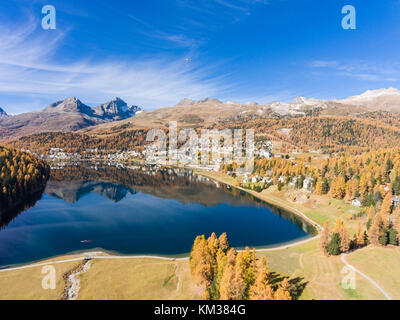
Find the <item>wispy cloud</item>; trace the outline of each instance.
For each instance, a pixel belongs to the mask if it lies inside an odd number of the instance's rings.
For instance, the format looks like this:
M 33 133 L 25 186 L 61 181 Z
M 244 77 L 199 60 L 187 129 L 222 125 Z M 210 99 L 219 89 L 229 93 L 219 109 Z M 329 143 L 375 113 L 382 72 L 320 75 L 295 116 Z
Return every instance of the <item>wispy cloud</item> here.
M 225 85 L 227 75 L 215 75 L 216 65 L 203 66 L 195 61 L 185 62 L 185 57 L 170 59 L 156 57 L 137 60 L 82 60 L 74 61 L 62 65 L 57 58 L 58 51 L 63 39 L 63 35 L 53 38 L 44 38 L 34 31 L 38 23 L 31 18 L 26 26 L 16 30 L 0 27 L 0 93 L 22 96 L 39 96 L 44 98 L 76 96 L 85 101 L 99 102 L 108 99 L 113 96 L 119 96 L 128 102 L 150 108 L 174 104 L 184 97 L 199 99 L 210 96 L 220 96 L 229 91 L 232 85 Z M 175 41 L 186 41 L 183 39 L 175 39 Z
M 325 75 L 335 75 L 352 78 L 364 81 L 383 81 L 392 82 L 399 81 L 400 77 L 400 63 L 391 61 L 383 63 L 373 63 L 362 61 L 354 61 L 344 62 L 333 60 L 314 60 L 309 63 L 309 67 L 318 70 L 323 71 Z
M 187 10 L 196 11 L 201 14 L 193 23 L 208 29 L 215 27 L 222 27 L 220 26 L 238 22 L 250 16 L 257 5 L 265 5 L 269 4 L 269 0 L 204 0 L 200 1 L 196 0 L 176 0 L 176 3 L 181 7 Z M 223 14 L 221 14 L 221 10 L 223 10 Z

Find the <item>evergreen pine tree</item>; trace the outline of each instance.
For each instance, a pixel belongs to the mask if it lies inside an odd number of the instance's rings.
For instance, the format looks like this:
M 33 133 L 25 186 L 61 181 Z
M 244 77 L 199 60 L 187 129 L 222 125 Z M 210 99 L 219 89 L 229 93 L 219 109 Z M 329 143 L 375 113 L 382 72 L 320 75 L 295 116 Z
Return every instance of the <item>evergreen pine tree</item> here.
M 381 229 L 381 232 L 379 238 L 379 244 L 380 244 L 384 246 L 386 246 L 388 243 L 388 231 L 384 225 Z
M 341 239 L 340 238 L 339 233 L 335 232 L 334 232 L 328 245 L 327 250 L 330 255 L 338 255 L 341 253 L 340 250 Z
M 398 243 L 397 237 L 398 235 L 397 231 L 393 228 L 390 228 L 389 231 L 389 244 L 393 245 L 397 245 Z

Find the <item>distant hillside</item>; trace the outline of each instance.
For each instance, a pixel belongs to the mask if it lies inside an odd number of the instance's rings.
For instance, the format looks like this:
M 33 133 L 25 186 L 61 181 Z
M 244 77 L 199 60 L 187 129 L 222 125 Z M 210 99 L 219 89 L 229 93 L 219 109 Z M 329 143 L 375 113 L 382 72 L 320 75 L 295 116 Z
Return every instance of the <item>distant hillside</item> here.
M 69 152 L 80 152 L 88 148 L 97 148 L 105 151 L 126 150 L 144 146 L 147 131 L 152 128 L 168 128 L 169 121 L 176 120 L 179 128 L 190 127 L 198 129 L 205 128 L 251 128 L 255 129 L 257 139 L 266 139 L 279 143 L 283 153 L 292 150 L 319 150 L 327 153 L 342 152 L 351 149 L 356 152 L 377 147 L 392 147 L 400 144 L 400 110 L 397 106 L 400 91 L 390 88 L 371 91 L 348 99 L 328 101 L 299 97 L 290 103 L 276 102 L 265 105 L 253 103 L 242 104 L 231 102 L 224 103 L 214 99 L 196 100 L 184 99 L 175 106 L 140 112 L 136 109 L 128 108 L 122 100 L 116 98 L 105 104 L 93 109 L 82 104 L 79 100 L 72 98 L 51 105 L 41 112 L 34 113 L 41 121 L 41 125 L 36 127 L 34 119 L 14 128 L 20 135 L 27 133 L 23 138 L 10 141 L 10 145 L 46 154 L 51 147 L 60 147 Z M 0 121 L 0 133 L 10 130 L 9 137 L 13 136 L 12 127 L 2 125 L 16 117 L 8 117 Z M 48 131 L 56 131 L 60 132 L 44 133 L 30 135 L 30 128 L 33 132 Z M 125 119 L 131 113 L 137 115 Z M 78 117 L 74 122 L 70 117 Z M 384 107 L 391 111 L 380 110 Z M 70 121 L 64 121 L 66 116 Z M 71 134 L 67 131 L 77 131 Z
M 236 121 L 248 121 L 258 119 L 270 119 L 297 118 L 305 116 L 331 115 L 338 116 L 364 117 L 365 113 L 386 111 L 393 113 L 400 113 L 400 91 L 393 88 L 369 91 L 360 95 L 341 100 L 320 100 L 312 98 L 298 97 L 289 103 L 283 102 L 273 102 L 263 105 L 253 102 L 242 104 L 229 101 L 225 103 L 215 99 L 193 100 L 185 98 L 175 106 L 160 108 L 155 110 L 142 112 L 133 118 L 112 123 L 106 123 L 84 129 L 81 131 L 96 134 L 113 132 L 113 133 L 144 128 L 167 127 L 169 122 L 173 120 L 178 122 L 178 127 L 188 127 L 203 128 Z
M 288 150 L 294 149 L 306 151 L 315 150 L 320 150 L 326 153 L 345 152 L 351 150 L 356 153 L 371 149 L 397 147 L 400 142 L 400 129 L 397 124 L 400 122 L 400 114 L 390 114 L 394 122 L 392 125 L 388 125 L 385 121 L 378 118 L 358 118 L 346 116 L 328 116 L 306 117 L 287 119 L 269 119 L 249 121 L 245 123 L 239 122 L 230 122 L 216 128 L 251 128 L 255 130 L 256 139 L 264 139 L 272 141 L 278 141 L 286 144 Z
M 65 132 L 75 131 L 86 127 L 108 122 L 124 119 L 134 116 L 140 108 L 136 107 L 128 107 L 124 101 L 118 98 L 114 98 L 110 101 L 95 108 L 94 109 L 84 104 L 78 98 L 68 98 L 64 100 L 56 102 L 48 106 L 43 110 L 35 112 L 31 112 L 13 116 L 4 117 L 0 117 L 0 140 L 6 140 L 37 133 L 58 131 Z
M 37 133 L 48 132 L 71 132 L 80 130 L 84 133 L 105 134 L 114 134 L 126 131 L 149 128 L 167 128 L 169 121 L 173 120 L 178 122 L 179 127 L 207 128 L 226 123 L 240 121 L 245 122 L 260 119 L 270 119 L 297 118 L 307 116 L 331 115 L 336 116 L 365 117 L 365 113 L 380 112 L 400 113 L 400 91 L 392 88 L 367 91 L 361 95 L 339 100 L 320 100 L 312 98 L 298 97 L 289 103 L 283 102 L 273 102 L 263 105 L 253 102 L 242 104 L 229 101 L 225 103 L 215 99 L 194 100 L 184 99 L 175 106 L 161 108 L 150 111 L 143 111 L 137 106 L 129 107 L 121 98 L 114 98 L 110 101 L 93 108 L 86 105 L 76 98 L 69 98 L 52 104 L 41 111 L 22 114 L 16 116 L 0 117 L 0 140 L 8 140 Z
M 342 104 L 355 106 L 359 106 L 363 107 L 367 111 L 379 111 L 400 112 L 400 90 L 391 87 L 386 89 L 369 90 L 364 93 L 360 95 L 354 96 L 341 100 L 335 100 L 335 102 Z
M 257 119 L 246 121 L 231 121 L 217 125 L 214 129 L 237 128 L 252 128 L 255 132 L 256 141 L 262 140 L 271 141 L 285 154 L 295 150 L 304 151 L 319 150 L 324 153 L 348 152 L 359 153 L 367 150 L 379 148 L 388 148 L 398 146 L 400 142 L 400 114 L 391 114 L 392 124 L 387 124 L 387 118 L 376 118 L 378 114 L 372 113 L 371 117 L 357 118 L 346 116 L 318 116 L 314 117 L 310 116 L 292 118 L 270 119 Z M 96 148 L 100 151 L 130 150 L 144 147 L 148 128 L 125 130 L 118 126 L 100 133 L 83 133 L 79 132 L 71 133 L 44 133 L 23 137 L 9 143 L 14 147 L 26 149 L 39 153 L 48 153 L 51 147 L 59 147 L 70 153 L 80 152 Z

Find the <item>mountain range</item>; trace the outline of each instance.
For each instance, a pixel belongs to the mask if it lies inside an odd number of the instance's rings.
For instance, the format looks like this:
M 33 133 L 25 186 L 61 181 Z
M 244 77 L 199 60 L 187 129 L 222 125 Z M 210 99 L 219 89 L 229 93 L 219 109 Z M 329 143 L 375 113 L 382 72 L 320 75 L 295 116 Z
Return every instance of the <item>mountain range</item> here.
M 82 103 L 79 99 L 72 97 L 64 100 L 53 103 L 40 111 L 30 112 L 12 116 L 7 116 L 4 110 L 0 109 L 0 139 L 10 139 L 41 132 L 45 132 L 64 131 L 62 132 L 76 131 L 85 127 L 97 125 L 103 123 L 121 120 L 131 117 L 142 110 L 136 106 L 129 107 L 122 99 L 116 97 L 108 102 L 92 108 Z
M 86 105 L 76 98 L 70 98 L 53 103 L 41 111 L 31 112 L 13 116 L 7 116 L 3 109 L 0 109 L 0 140 L 7 140 L 42 132 L 62 132 L 79 131 L 89 133 L 108 133 L 111 128 L 114 133 L 126 130 L 157 127 L 167 127 L 171 120 L 177 121 L 180 127 L 208 127 L 233 121 L 245 121 L 255 119 L 272 118 L 299 117 L 310 115 L 358 116 L 365 113 L 385 111 L 400 114 L 400 91 L 394 87 L 385 89 L 370 90 L 362 94 L 343 99 L 327 100 L 299 97 L 288 103 L 277 101 L 266 104 L 261 104 L 250 102 L 243 104 L 230 101 L 225 103 L 216 99 L 193 100 L 186 98 L 174 106 L 160 108 L 149 111 L 143 111 L 137 106 L 129 107 L 121 98 L 114 98 L 110 101 L 93 108 Z
M 300 117 L 308 115 L 359 116 L 366 113 L 378 111 L 387 111 L 400 114 L 400 90 L 393 88 L 366 91 L 361 95 L 339 100 L 321 100 L 312 98 L 298 97 L 289 103 L 277 101 L 266 104 L 259 104 L 255 102 L 250 102 L 243 104 L 230 101 L 225 102 L 215 99 L 193 100 L 184 98 L 176 106 L 160 108 L 150 111 L 145 111 L 132 118 L 126 119 L 112 124 L 106 123 L 80 130 L 89 133 L 108 133 L 112 127 L 114 134 L 119 126 L 123 130 L 148 128 L 157 127 L 167 127 L 171 120 L 177 121 L 180 127 L 208 127 L 235 121 L 246 121 L 255 119 L 296 117 Z

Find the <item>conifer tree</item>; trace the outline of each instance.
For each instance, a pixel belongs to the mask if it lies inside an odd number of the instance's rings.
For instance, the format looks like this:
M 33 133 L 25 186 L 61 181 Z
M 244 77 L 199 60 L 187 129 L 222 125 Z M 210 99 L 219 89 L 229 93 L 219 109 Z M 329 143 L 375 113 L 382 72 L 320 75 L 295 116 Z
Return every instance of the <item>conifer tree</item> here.
M 382 226 L 379 238 L 379 244 L 384 245 L 382 246 L 386 246 L 387 245 L 389 240 L 388 233 L 388 229 L 384 226 Z
M 256 275 L 254 283 L 250 288 L 249 296 L 250 300 L 273 300 L 274 292 L 268 280 L 269 276 L 268 265 L 265 256 L 263 256 L 258 260 L 257 265 Z
M 394 228 L 390 228 L 389 231 L 388 236 L 389 240 L 388 238 L 388 243 L 392 245 L 397 245 L 398 243 L 397 236 L 398 236 L 397 232 Z
M 329 221 L 326 221 L 323 228 L 319 242 L 319 246 L 322 251 L 323 251 L 325 255 L 328 255 L 328 253 L 327 249 L 330 239 L 331 234 L 330 225 Z
M 371 226 L 368 231 L 368 238 L 371 244 L 375 245 L 379 245 L 379 239 L 381 235 L 381 229 L 383 225 L 383 224 L 381 220 L 381 216 L 377 214 L 377 215 L 374 216 Z
M 229 245 L 227 237 L 227 235 L 224 231 L 224 233 L 222 233 L 218 239 L 219 243 L 219 248 L 221 248 L 224 253 L 228 253 L 227 252 L 229 249 Z
M 330 255 L 339 255 L 340 253 L 340 248 L 341 240 L 339 234 L 340 233 L 334 232 L 328 245 L 327 250 Z
M 397 207 L 394 212 L 393 215 L 393 228 L 396 230 L 397 234 L 397 238 L 400 245 L 400 207 Z
M 368 219 L 373 219 L 373 218 L 375 215 L 375 208 L 372 206 L 370 206 L 367 211 L 367 215 Z
M 386 228 L 388 227 L 388 217 L 391 212 L 392 204 L 392 194 L 393 193 L 389 192 L 385 195 L 385 197 L 382 203 L 381 208 L 379 213 L 381 216 L 382 221 Z
M 357 221 L 357 226 L 355 236 L 355 242 L 357 246 L 357 247 L 361 247 L 365 245 L 365 243 L 364 232 L 362 228 L 361 221 L 359 218 Z
M 220 286 L 220 300 L 241 300 L 245 298 L 245 292 L 246 284 L 244 280 L 244 276 L 243 271 L 240 264 L 234 265 L 228 264 L 226 269 L 223 274 Z
M 322 178 L 318 178 L 315 189 L 315 193 L 318 195 L 322 195 L 324 194 L 323 189 L 323 185 Z
M 192 275 L 194 276 L 194 280 L 196 284 L 203 286 L 206 288 L 210 286 L 213 278 L 214 264 L 214 260 L 208 242 L 203 235 L 197 237 L 193 246 L 190 257 L 190 264 Z
M 345 223 L 342 222 L 342 224 L 340 230 L 340 237 L 341 241 L 340 244 L 340 248 L 341 252 L 347 252 L 350 248 L 350 238 L 348 229 Z
M 277 300 L 290 300 L 292 299 L 289 288 L 290 288 L 290 284 L 287 278 L 285 278 L 279 286 L 274 295 L 274 299 Z

